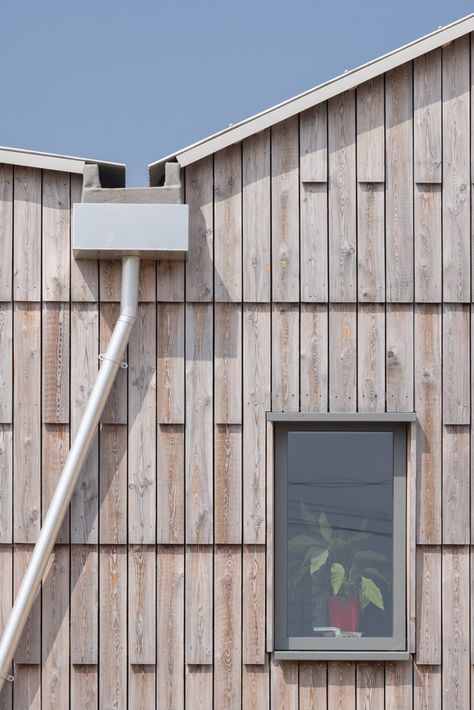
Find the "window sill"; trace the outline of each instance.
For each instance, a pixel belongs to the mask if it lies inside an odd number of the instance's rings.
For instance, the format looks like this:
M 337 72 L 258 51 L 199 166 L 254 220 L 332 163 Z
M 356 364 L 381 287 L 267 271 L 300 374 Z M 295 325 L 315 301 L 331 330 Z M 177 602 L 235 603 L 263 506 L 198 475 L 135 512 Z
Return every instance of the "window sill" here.
M 409 661 L 412 655 L 407 651 L 275 651 L 273 654 L 274 659 L 279 661 L 288 660 L 295 660 L 306 661 L 310 660 L 321 661 Z

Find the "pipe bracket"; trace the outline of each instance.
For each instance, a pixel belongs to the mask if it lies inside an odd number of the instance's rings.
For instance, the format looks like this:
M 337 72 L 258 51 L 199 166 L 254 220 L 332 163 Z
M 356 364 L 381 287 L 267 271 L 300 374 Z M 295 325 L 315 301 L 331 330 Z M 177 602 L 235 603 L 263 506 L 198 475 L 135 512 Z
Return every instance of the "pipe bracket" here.
M 115 363 L 116 364 L 118 364 L 121 369 L 125 369 L 129 368 L 127 363 L 123 361 L 119 362 L 110 358 L 106 357 L 106 355 L 101 353 L 100 355 L 99 353 L 99 361 L 108 360 Z
M 12 683 L 14 680 L 14 676 L 10 674 L 6 674 L 0 673 L 0 678 L 1 678 L 6 681 Z

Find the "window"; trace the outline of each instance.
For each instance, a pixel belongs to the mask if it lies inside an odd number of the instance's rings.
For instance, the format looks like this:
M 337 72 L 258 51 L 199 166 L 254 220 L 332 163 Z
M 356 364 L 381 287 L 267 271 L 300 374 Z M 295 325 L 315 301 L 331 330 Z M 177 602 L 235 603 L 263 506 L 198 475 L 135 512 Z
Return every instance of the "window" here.
M 399 416 L 358 417 L 340 421 L 341 415 L 316 416 L 317 421 L 305 421 L 304 415 L 296 415 L 293 421 L 275 421 L 275 652 L 292 652 L 283 657 L 307 657 L 346 658 L 356 656 L 369 658 L 407 652 L 407 594 L 406 590 L 407 536 L 406 506 L 407 488 L 407 421 L 392 421 Z

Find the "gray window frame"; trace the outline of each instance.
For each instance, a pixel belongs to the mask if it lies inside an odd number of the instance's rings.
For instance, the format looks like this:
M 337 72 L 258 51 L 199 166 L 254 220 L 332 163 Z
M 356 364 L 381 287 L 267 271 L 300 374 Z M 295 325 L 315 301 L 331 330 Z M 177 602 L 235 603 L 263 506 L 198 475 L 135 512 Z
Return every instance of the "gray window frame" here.
M 415 413 L 375 414 L 321 414 L 276 412 L 267 414 L 267 419 L 273 422 L 274 428 L 274 589 L 274 645 L 275 657 L 281 659 L 354 659 L 367 660 L 384 659 L 403 660 L 409 658 L 409 595 L 407 582 L 409 561 L 408 557 L 409 545 L 407 525 L 407 497 L 409 489 L 409 437 L 408 424 L 416 420 Z M 289 637 L 286 632 L 287 616 L 287 533 L 286 517 L 287 513 L 287 435 L 289 431 L 390 431 L 394 433 L 394 592 L 394 636 L 382 637 L 331 640 L 312 637 Z

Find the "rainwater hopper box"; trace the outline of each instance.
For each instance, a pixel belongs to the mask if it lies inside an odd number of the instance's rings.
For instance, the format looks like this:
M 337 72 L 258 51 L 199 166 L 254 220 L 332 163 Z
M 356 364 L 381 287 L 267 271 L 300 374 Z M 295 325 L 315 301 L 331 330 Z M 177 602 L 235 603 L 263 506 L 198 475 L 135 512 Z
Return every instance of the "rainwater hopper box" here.
M 72 232 L 73 251 L 76 258 L 120 258 L 127 255 L 137 255 L 144 259 L 186 259 L 188 247 L 188 205 L 99 203 L 79 203 L 74 205 Z

